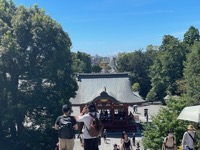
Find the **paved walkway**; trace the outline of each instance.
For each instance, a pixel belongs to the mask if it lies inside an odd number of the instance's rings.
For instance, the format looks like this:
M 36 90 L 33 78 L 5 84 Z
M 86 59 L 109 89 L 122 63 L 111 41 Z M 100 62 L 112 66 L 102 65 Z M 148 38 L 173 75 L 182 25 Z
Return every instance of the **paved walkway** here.
M 163 106 L 159 105 L 150 105 L 146 106 L 139 106 L 138 109 L 137 113 L 133 113 L 133 108 L 131 107 L 129 107 L 129 113 L 130 111 L 135 115 L 137 114 L 139 116 L 139 120 L 142 122 L 146 122 L 146 119 L 144 115 L 144 109 L 148 109 L 149 118 L 149 122 L 151 122 L 152 116 L 155 116 Z M 109 134 L 108 136 L 108 142 L 109 143 L 105 144 L 102 137 L 101 141 L 101 145 L 99 146 L 99 150 L 112 150 L 113 148 L 113 144 L 115 144 L 115 143 L 119 145 L 120 145 L 120 138 L 116 137 L 109 137 Z M 75 145 L 74 150 L 83 150 L 83 149 L 80 144 L 80 140 L 79 139 L 75 139 Z M 74 116 L 75 116 L 79 115 L 80 109 L 79 111 L 79 107 L 73 107 L 73 111 L 75 111 L 71 114 Z M 140 143 L 140 150 L 144 150 L 143 145 L 142 147 L 142 142 L 141 137 L 136 137 L 136 142 L 139 141 Z M 136 147 L 133 147 L 133 150 L 136 150 Z
M 138 106 L 138 111 L 136 112 L 138 113 L 133 113 L 133 108 L 131 107 L 129 107 L 129 112 L 131 111 L 134 115 L 137 114 L 139 116 L 139 120 L 142 122 L 146 122 L 146 117 L 144 115 L 144 109 L 148 109 L 148 119 L 149 117 L 148 121 L 151 122 L 152 120 L 152 116 L 156 116 L 160 109 L 161 109 L 166 106 L 158 105 L 149 105 L 147 106 Z

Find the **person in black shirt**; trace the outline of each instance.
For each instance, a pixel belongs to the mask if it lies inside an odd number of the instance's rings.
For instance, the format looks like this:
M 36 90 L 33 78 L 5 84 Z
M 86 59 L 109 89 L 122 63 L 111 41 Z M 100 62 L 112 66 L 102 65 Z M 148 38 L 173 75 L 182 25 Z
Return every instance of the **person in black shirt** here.
M 74 134 L 73 130 L 77 130 L 78 128 L 78 126 L 75 118 L 71 116 L 70 115 L 71 108 L 67 105 L 63 105 L 62 109 L 63 115 L 60 116 L 56 119 L 54 128 L 59 131 L 59 142 L 58 147 L 59 145 L 59 150 L 63 150 L 64 149 L 69 150 L 73 150 L 74 144 Z M 68 134 L 69 135 L 65 134 L 67 135 L 64 134 L 67 132 L 61 133 L 61 130 L 66 126 L 64 125 L 62 127 L 62 123 L 64 124 L 66 122 L 69 124 L 70 124 L 71 128 L 70 129 L 72 130 L 70 135 Z
M 133 150 L 130 138 L 129 138 L 127 133 L 125 131 L 122 133 L 121 142 L 121 149 L 124 150 Z

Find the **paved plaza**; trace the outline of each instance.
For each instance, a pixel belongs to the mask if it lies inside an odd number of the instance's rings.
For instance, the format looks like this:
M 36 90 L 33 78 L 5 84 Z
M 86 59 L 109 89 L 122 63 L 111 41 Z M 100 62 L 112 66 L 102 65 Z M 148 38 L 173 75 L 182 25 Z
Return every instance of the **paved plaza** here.
M 120 138 L 109 138 L 108 136 L 108 140 L 107 144 L 105 143 L 104 142 L 103 137 L 101 140 L 101 145 L 99 146 L 99 150 L 113 150 L 113 144 L 115 144 L 115 143 L 119 145 L 120 145 Z M 80 144 L 80 140 L 79 139 L 75 139 L 75 143 L 74 150 L 83 150 L 83 149 Z M 140 150 L 144 150 L 143 145 L 142 147 L 141 145 Z M 141 139 L 137 137 L 136 140 L 136 141 L 140 140 L 141 142 Z M 136 148 L 134 145 L 133 150 L 136 150 Z
M 138 106 L 138 112 L 136 113 L 132 113 L 135 114 L 139 115 L 139 120 L 142 122 L 146 122 L 146 117 L 144 115 L 144 110 L 147 109 L 148 109 L 148 117 L 149 117 L 148 121 L 151 122 L 152 120 L 152 116 L 156 116 L 160 109 L 163 109 L 161 108 L 166 107 L 159 104 L 153 105 L 155 104 L 151 105 Z M 133 108 L 131 107 L 129 107 L 129 113 L 130 111 L 133 112 Z
M 148 122 L 149 120 L 151 123 L 152 119 L 151 121 L 152 116 L 155 116 L 163 106 L 159 105 L 146 105 L 144 106 L 138 106 L 137 113 L 133 113 L 133 108 L 131 107 L 129 107 L 129 112 L 131 112 L 135 115 L 138 115 L 141 122 L 146 122 L 146 118 L 144 116 L 144 109 L 148 109 L 149 118 Z M 106 143 L 104 143 L 103 137 L 101 140 L 101 145 L 99 146 L 99 150 L 112 150 L 113 148 L 113 144 L 117 144 L 120 145 L 120 132 L 117 136 L 112 136 L 112 135 L 108 133 L 108 142 Z M 75 145 L 74 150 L 83 150 L 83 149 L 80 144 L 80 140 L 76 138 L 75 141 Z M 79 107 L 73 107 L 73 111 L 75 111 L 71 114 L 74 116 L 78 116 L 80 112 Z M 142 145 L 142 141 L 141 137 L 136 137 L 136 142 L 139 141 L 140 143 L 140 150 L 144 150 L 143 146 Z M 133 150 L 136 150 L 136 147 L 133 147 Z M 129 136 L 130 138 L 132 137 L 130 136 Z

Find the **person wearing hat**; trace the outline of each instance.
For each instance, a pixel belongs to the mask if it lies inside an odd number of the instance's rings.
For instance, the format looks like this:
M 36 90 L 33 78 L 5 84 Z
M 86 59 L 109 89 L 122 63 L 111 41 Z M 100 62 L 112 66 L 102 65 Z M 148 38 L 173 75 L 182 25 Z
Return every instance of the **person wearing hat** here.
M 168 134 L 166 138 L 165 136 L 162 146 L 162 150 L 176 150 L 176 140 L 173 134 L 173 132 L 174 131 L 170 130 L 166 133 Z
M 88 132 L 89 127 L 90 129 L 90 124 L 93 118 L 92 116 L 97 116 L 95 117 L 99 118 L 99 112 L 98 114 L 97 109 L 95 103 L 91 102 L 89 102 L 86 107 L 82 109 L 82 111 L 78 117 L 77 122 L 83 122 L 84 124 L 83 136 L 84 140 L 84 146 L 83 144 L 84 150 L 99 150 L 98 146 L 99 142 L 98 139 L 99 141 L 98 137 L 91 137 Z M 87 112 L 89 113 L 86 113 Z
M 54 130 L 58 130 L 58 134 L 59 140 L 58 144 L 59 150 L 73 150 L 74 144 L 74 130 L 78 130 L 78 126 L 76 120 L 73 116 L 70 116 L 71 107 L 68 107 L 70 106 L 66 104 L 62 106 L 62 109 L 63 115 L 60 116 L 56 119 L 54 128 L 56 129 Z
M 194 127 L 192 125 L 188 125 L 187 130 L 184 134 L 183 137 L 182 142 L 182 146 L 183 150 L 194 150 L 195 146 L 196 137 L 196 133 Z

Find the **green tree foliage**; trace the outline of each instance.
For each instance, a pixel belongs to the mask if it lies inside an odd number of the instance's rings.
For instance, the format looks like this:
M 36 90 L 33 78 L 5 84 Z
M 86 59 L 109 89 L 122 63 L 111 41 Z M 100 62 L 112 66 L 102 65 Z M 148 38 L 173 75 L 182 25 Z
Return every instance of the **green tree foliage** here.
M 120 72 L 131 71 L 130 57 L 131 53 L 119 53 L 116 62 L 117 60 L 117 70 Z
M 152 88 L 148 93 L 146 97 L 146 100 L 152 102 L 157 100 L 158 98 L 157 97 L 157 93 L 156 95 L 155 89 Z
M 91 57 L 90 55 L 83 52 L 79 52 L 79 51 L 76 53 L 72 53 L 73 67 L 74 72 L 79 73 L 91 73 L 92 69 L 91 61 Z
M 98 65 L 92 65 L 92 72 L 97 73 L 101 72 L 102 68 Z
M 140 91 L 139 93 L 142 97 L 146 97 L 147 94 L 151 87 L 150 83 L 149 70 L 150 67 L 153 63 L 153 59 L 155 58 L 157 51 L 154 46 L 148 46 L 146 52 L 143 52 L 140 50 L 134 52 L 128 53 L 121 53 L 118 55 L 117 62 L 117 70 L 121 72 L 131 72 L 131 77 L 132 83 L 139 83 L 140 87 Z
M 5 145 L 13 145 L 13 149 L 52 149 L 53 144 L 57 141 L 57 138 L 52 127 L 57 116 L 61 114 L 61 106 L 65 103 L 69 103 L 69 98 L 74 96 L 77 89 L 77 85 L 75 80 L 72 75 L 72 64 L 70 48 L 71 46 L 71 42 L 68 34 L 64 32 L 61 26 L 53 20 L 41 9 L 35 6 L 28 9 L 23 6 L 16 7 L 12 1 L 0 0 L 0 81 L 0 129 L 1 143 L 6 141 L 10 143 Z M 28 119 L 32 123 L 27 126 L 23 123 Z
M 196 42 L 193 46 L 192 48 L 192 52 L 188 55 L 188 57 L 185 68 L 184 72 L 186 85 L 186 90 L 188 101 L 190 104 L 191 105 L 198 104 L 199 106 L 200 102 L 200 42 Z
M 139 83 L 134 83 L 132 86 L 132 90 L 135 92 L 139 92 L 140 91 L 140 87 Z
M 179 146 L 181 142 L 183 134 L 186 129 L 187 123 L 180 120 L 177 120 L 177 118 L 182 109 L 185 107 L 185 99 L 171 99 L 167 102 L 167 107 L 163 107 L 159 112 L 157 115 L 152 118 L 152 123 L 150 124 L 145 124 L 144 127 L 145 127 L 144 136 L 145 136 L 143 144 L 146 150 L 146 148 L 148 148 L 154 150 L 156 150 L 161 149 L 164 138 L 165 137 L 167 136 L 167 131 L 169 130 L 173 130 L 175 138 L 176 138 L 177 146 Z
M 180 43 L 178 39 L 173 37 L 174 36 L 166 35 L 163 39 L 162 44 L 159 49 L 159 51 L 154 63 L 151 68 L 150 74 L 152 87 L 151 92 L 155 92 L 157 96 L 158 100 L 162 100 L 165 95 L 169 92 L 173 95 L 175 94 L 177 90 L 177 86 L 176 81 L 183 78 L 183 70 L 184 66 L 183 63 L 186 59 L 186 55 L 187 53 L 182 43 Z
M 176 79 L 176 83 L 175 83 L 177 88 L 176 93 L 178 95 L 184 95 L 186 92 L 186 87 L 185 83 L 186 85 L 184 78 L 183 79 L 177 80 Z
M 153 64 L 154 61 L 158 54 L 158 47 L 156 46 L 149 45 L 149 47 L 148 45 L 145 53 L 144 51 L 145 59 L 144 61 L 146 65 L 146 76 L 145 74 L 142 80 L 141 78 L 142 82 L 143 83 L 140 83 L 143 88 L 142 89 L 143 93 L 145 93 L 145 97 L 146 97 L 151 88 L 151 79 L 149 75 L 150 73 L 150 69 Z
M 150 71 L 151 83 L 152 87 L 150 91 L 147 95 L 147 99 L 149 99 L 151 101 L 158 100 L 162 99 L 165 95 L 166 87 L 164 80 L 163 82 L 163 77 L 165 77 L 164 73 L 160 70 L 162 70 L 162 64 L 159 56 L 161 55 L 159 51 L 159 53 L 157 57 L 154 61 L 154 63 L 151 67 Z
M 151 77 L 152 87 L 150 91 L 147 96 L 147 99 L 152 101 L 154 100 L 163 98 L 167 93 L 180 95 L 184 96 L 180 99 L 171 99 L 166 102 L 167 103 L 166 107 L 161 110 L 158 115 L 154 117 L 151 125 L 145 125 L 145 139 L 143 144 L 145 148 L 156 149 L 161 149 L 163 139 L 166 135 L 167 130 L 171 129 L 174 130 L 175 136 L 177 140 L 177 145 L 179 146 L 184 132 L 188 123 L 189 122 L 178 120 L 177 121 L 177 117 L 185 106 L 199 104 L 199 90 L 198 90 L 200 86 L 199 81 L 199 75 L 200 69 L 199 65 L 200 55 L 200 43 L 198 42 L 199 38 L 199 34 L 198 30 L 191 26 L 189 30 L 184 36 L 184 41 L 181 43 L 175 38 L 171 36 L 165 36 L 161 45 L 157 56 L 151 69 Z M 188 54 L 186 63 L 183 62 L 185 61 Z M 183 69 L 184 71 L 184 78 L 183 75 Z M 185 64 L 185 70 L 184 68 L 184 64 Z
M 191 26 L 188 31 L 184 34 L 184 37 L 183 41 L 186 45 L 191 46 L 193 45 L 195 41 L 199 41 L 200 37 L 199 32 L 199 30 L 192 26 Z

